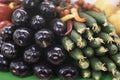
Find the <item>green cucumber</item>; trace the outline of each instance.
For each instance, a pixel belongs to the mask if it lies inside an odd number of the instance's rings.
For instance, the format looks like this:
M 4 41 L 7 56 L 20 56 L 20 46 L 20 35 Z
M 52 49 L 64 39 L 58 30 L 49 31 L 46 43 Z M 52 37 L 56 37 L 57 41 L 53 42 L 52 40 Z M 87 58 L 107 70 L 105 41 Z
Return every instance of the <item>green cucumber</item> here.
M 81 70 L 81 74 L 82 78 L 90 78 L 91 76 L 91 71 L 88 67 L 88 69 L 83 69 Z
M 97 71 L 93 70 L 92 73 L 92 78 L 95 80 L 101 80 L 102 76 L 102 72 L 101 71 Z
M 89 29 L 91 28 L 87 28 L 84 35 L 85 35 L 85 39 L 86 37 L 89 41 L 94 40 L 93 36 L 93 32 Z
M 83 60 L 79 61 L 79 65 L 78 63 L 79 68 L 84 69 L 88 69 L 90 65 L 90 63 L 88 59 L 84 59 L 84 62 Z
M 117 46 L 118 48 L 119 53 L 120 51 L 120 44 L 118 44 Z
M 101 46 L 95 49 L 95 55 L 101 56 L 106 54 L 107 51 L 108 53 L 108 49 L 103 46 Z
M 100 32 L 98 36 L 102 39 L 104 39 L 102 40 L 108 43 L 112 43 L 114 41 L 112 37 L 107 33 L 103 32 Z
M 101 30 L 111 35 L 116 35 L 116 33 L 115 26 L 110 23 L 108 23 L 108 26 L 103 28 L 103 30 Z
M 71 39 L 72 41 L 73 39 L 74 43 L 77 43 L 75 44 L 79 47 L 81 47 L 82 44 L 83 46 L 82 40 L 83 40 L 81 35 L 74 30 L 73 29 L 69 36 Z
M 119 68 L 120 66 L 120 53 L 118 54 L 116 54 L 109 57 L 115 62 L 115 63 Z
M 93 48 L 89 47 L 85 47 L 87 48 L 84 48 L 83 52 L 85 56 L 90 57 L 94 56 L 94 52 Z
M 109 72 L 111 72 L 114 76 L 115 72 L 115 71 L 117 67 L 115 63 L 108 57 L 107 56 L 105 57 L 101 56 L 103 57 L 100 57 L 100 60 L 104 63 L 105 63 L 106 66 Z
M 86 57 L 84 56 L 82 51 L 80 49 L 76 48 L 74 49 L 70 52 L 70 56 L 76 60 L 84 61 Z
M 87 46 L 87 43 L 86 39 L 82 38 L 82 44 L 78 46 L 80 47 L 78 48 L 83 48 Z
M 66 36 L 62 38 L 62 44 L 65 50 L 66 49 L 69 53 L 69 51 L 73 50 L 74 46 L 75 46 L 74 43 L 69 37 Z
M 97 48 L 101 46 L 102 44 L 103 43 L 104 43 L 103 39 L 102 39 L 98 37 L 96 38 L 95 38 L 90 42 L 90 46 L 94 48 Z
M 120 70 L 116 69 L 115 72 L 116 73 L 112 76 L 114 77 L 113 80 L 120 80 Z
M 86 29 L 86 25 L 84 23 L 80 23 L 80 22 L 75 21 L 73 22 L 74 28 L 78 33 L 83 34 L 84 33 Z
M 100 71 L 106 71 L 107 69 L 104 64 L 104 63 L 101 62 L 100 59 L 96 58 L 97 57 L 94 57 L 90 58 L 91 69 L 92 68 L 94 70 L 98 71 L 102 70 Z
M 107 18 L 103 13 L 99 13 L 94 11 L 89 10 L 91 11 L 86 11 L 86 13 L 95 18 L 97 21 L 98 22 L 104 26 L 108 26 L 108 23 Z
M 97 21 L 92 17 L 84 12 L 79 11 L 79 14 L 81 17 L 86 19 L 86 25 L 90 27 L 91 27 L 94 32 L 98 33 L 100 29 L 99 28 L 97 24 Z
M 113 44 L 115 43 L 109 43 L 111 44 L 107 44 L 108 52 L 109 54 L 114 55 L 112 54 L 117 54 L 118 53 L 118 49 L 117 45 Z

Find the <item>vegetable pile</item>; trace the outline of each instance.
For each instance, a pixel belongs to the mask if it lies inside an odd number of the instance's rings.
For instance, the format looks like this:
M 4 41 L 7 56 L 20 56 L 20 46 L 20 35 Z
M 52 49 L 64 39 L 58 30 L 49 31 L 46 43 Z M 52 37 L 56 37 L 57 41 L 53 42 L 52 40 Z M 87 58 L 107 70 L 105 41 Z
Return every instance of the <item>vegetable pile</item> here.
M 120 80 L 120 39 L 116 32 L 114 25 L 107 21 L 107 17 L 92 5 L 84 2 L 83 0 L 79 0 L 74 3 L 71 3 L 70 0 L 30 0 L 16 1 L 16 0 L 8 2 L 0 0 L 0 3 L 4 5 L 9 5 L 14 9 L 10 14 L 9 18 L 5 19 L 0 17 L 0 22 L 7 20 L 7 25 L 5 24 L 0 27 L 0 71 L 10 71 L 14 75 L 20 77 L 24 77 L 28 75 L 33 75 L 33 74 L 42 80 L 49 80 L 53 77 L 57 76 L 62 80 L 75 80 L 78 75 L 82 78 L 92 78 L 96 80 L 101 80 L 102 74 L 104 73 L 111 74 L 114 80 Z M 14 7 L 13 4 L 17 4 Z

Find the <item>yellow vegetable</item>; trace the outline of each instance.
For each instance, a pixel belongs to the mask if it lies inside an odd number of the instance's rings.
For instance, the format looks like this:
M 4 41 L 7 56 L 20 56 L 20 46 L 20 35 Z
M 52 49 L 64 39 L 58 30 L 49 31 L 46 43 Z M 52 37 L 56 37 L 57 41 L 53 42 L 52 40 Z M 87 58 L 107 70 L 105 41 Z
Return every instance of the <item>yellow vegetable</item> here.
M 112 15 L 114 11 L 112 10 L 114 10 L 113 7 L 112 3 L 110 1 L 106 0 L 97 0 L 97 3 L 96 1 L 95 6 L 105 13 L 107 16 L 108 17 Z
M 108 19 L 114 26 L 115 24 L 116 31 L 119 36 L 120 36 L 120 10 L 118 10 L 115 14 L 111 15 Z
M 95 6 L 105 13 L 108 18 L 109 21 L 114 25 L 115 25 L 116 31 L 119 36 L 120 36 L 120 7 L 117 7 L 118 1 L 119 0 L 97 0 L 95 4 Z M 113 3 L 114 3 L 114 4 L 113 5 Z

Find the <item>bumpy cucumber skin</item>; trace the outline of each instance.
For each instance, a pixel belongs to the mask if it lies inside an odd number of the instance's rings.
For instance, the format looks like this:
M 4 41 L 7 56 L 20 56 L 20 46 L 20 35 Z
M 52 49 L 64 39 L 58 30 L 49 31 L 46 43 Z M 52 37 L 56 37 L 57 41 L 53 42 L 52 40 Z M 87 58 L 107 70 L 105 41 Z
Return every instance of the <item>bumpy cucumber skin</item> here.
M 83 69 L 81 70 L 81 74 L 83 78 L 90 78 L 91 76 L 91 71 L 88 67 L 88 69 Z
M 84 12 L 79 11 L 79 15 L 84 18 L 86 19 L 86 23 L 88 26 L 93 27 L 94 24 L 97 24 L 97 21 L 92 17 Z
M 83 53 L 80 49 L 76 48 L 70 52 L 70 56 L 74 58 L 76 60 L 80 60 L 81 57 L 84 57 Z
M 107 66 L 108 71 L 113 72 L 117 67 L 115 63 L 108 57 L 100 57 L 101 60 L 104 64 L 105 62 L 106 68 Z
M 100 71 L 92 71 L 92 78 L 95 80 L 101 80 L 102 76 L 102 72 Z
M 93 39 L 90 43 L 90 46 L 94 48 L 97 48 L 101 46 L 103 44 L 101 42 L 94 40 Z
M 107 44 L 108 52 L 108 54 L 112 54 L 110 55 L 117 54 L 118 53 L 118 49 L 117 45 L 116 45 L 113 43 L 109 44 Z
M 98 58 L 92 57 L 94 58 L 90 58 L 90 62 L 92 69 L 96 71 L 100 71 L 103 64 Z
M 80 40 L 81 43 L 82 39 L 82 36 L 74 30 L 72 30 L 72 31 L 69 35 L 70 39 L 73 41 L 75 41 L 73 42 L 77 44 Z
M 112 43 L 114 41 L 112 37 L 107 33 L 103 32 L 100 32 L 98 36 L 102 39 L 103 39 L 104 42 L 108 43 Z
M 84 61 L 79 61 L 79 62 L 78 66 L 82 69 L 88 69 L 90 65 L 90 63 L 88 59 L 84 59 Z
M 109 25 L 103 28 L 102 27 L 102 31 L 103 31 L 107 33 L 115 32 L 116 30 L 115 31 L 115 26 L 110 23 L 107 24 Z
M 89 10 L 91 11 L 86 11 L 84 12 L 95 18 L 97 21 L 98 22 L 104 26 L 106 26 L 107 28 L 108 24 L 107 17 L 102 13 L 98 13 L 94 11 L 93 11 Z
M 120 67 L 120 53 L 110 56 L 113 61 L 115 62 L 118 67 Z
M 83 34 L 84 33 L 86 29 L 86 25 L 84 23 L 76 22 L 78 21 L 73 21 L 74 28 L 78 33 Z
M 73 42 L 69 37 L 66 36 L 62 38 L 62 44 L 65 49 L 69 52 L 69 51 L 73 50 L 74 46 L 75 46 Z
M 107 51 L 108 53 L 108 49 L 103 46 L 101 46 L 97 48 L 96 47 L 95 52 L 96 54 L 94 55 L 102 56 L 106 54 Z
M 90 57 L 94 56 L 94 52 L 93 48 L 89 47 L 85 47 L 87 48 L 84 48 L 83 52 L 85 56 Z

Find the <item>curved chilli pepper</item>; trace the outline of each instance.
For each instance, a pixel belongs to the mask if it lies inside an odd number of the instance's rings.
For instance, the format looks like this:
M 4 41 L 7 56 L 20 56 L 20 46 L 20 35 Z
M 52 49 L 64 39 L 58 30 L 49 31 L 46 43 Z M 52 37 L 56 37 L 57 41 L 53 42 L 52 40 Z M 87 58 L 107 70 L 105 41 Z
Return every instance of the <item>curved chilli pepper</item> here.
M 67 36 L 65 35 L 69 35 L 72 30 L 73 26 L 72 20 L 68 20 L 67 23 L 67 32 L 63 35 Z
M 74 15 L 74 19 L 79 22 L 85 22 L 87 20 L 85 18 L 81 18 L 78 13 L 78 10 L 77 9 L 73 7 L 74 8 L 70 8 L 72 9 L 70 10 L 72 15 Z
M 8 25 L 12 25 L 12 23 L 11 22 L 6 20 L 7 21 L 1 21 L 0 24 L 0 30 L 4 27 Z
M 71 14 L 69 14 L 64 16 L 61 18 L 62 21 L 65 22 L 75 17 L 75 15 Z M 62 14 L 64 15 L 64 13 Z

